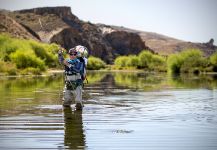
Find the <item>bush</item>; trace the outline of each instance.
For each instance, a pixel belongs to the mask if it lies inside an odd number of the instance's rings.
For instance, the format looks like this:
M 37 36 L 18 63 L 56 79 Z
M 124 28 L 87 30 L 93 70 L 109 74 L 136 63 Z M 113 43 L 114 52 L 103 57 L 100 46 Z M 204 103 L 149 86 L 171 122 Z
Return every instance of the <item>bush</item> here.
M 104 61 L 103 61 L 99 58 L 91 56 L 88 58 L 88 60 L 87 69 L 92 70 L 97 70 L 105 68 L 106 65 Z
M 17 69 L 15 65 L 16 64 L 14 64 L 10 62 L 6 62 L 0 61 L 0 72 L 3 72 L 1 73 L 5 72 L 9 75 L 16 75 L 17 73 Z
M 148 65 L 148 66 L 150 70 L 159 71 L 166 71 L 167 70 L 166 66 L 167 68 L 166 63 L 166 59 L 163 57 L 159 55 L 153 55 L 151 60 Z
M 128 59 L 126 63 L 126 66 L 132 67 L 136 67 L 137 68 L 139 64 L 139 58 L 135 55 L 131 55 L 127 57 L 129 58 Z
M 19 50 L 17 51 L 16 52 L 11 54 L 10 57 L 12 61 L 13 62 L 15 63 L 18 69 L 24 69 L 29 67 L 38 68 L 42 71 L 45 71 L 46 68 L 44 63 L 41 59 L 30 53 L 24 53 L 23 51 Z
M 41 59 L 42 60 L 44 60 L 45 64 L 49 67 L 56 67 L 57 65 L 57 57 L 56 59 L 55 54 L 52 53 L 50 47 L 57 49 L 57 47 L 54 47 L 54 45 L 49 46 L 45 44 L 40 44 L 34 41 L 33 40 L 30 44 L 32 48 L 35 53 L 35 55 Z
M 149 70 L 160 71 L 166 71 L 166 62 L 165 58 L 159 55 L 154 54 L 147 50 L 143 51 L 139 54 L 139 66 L 137 67 L 142 68 L 144 68 Z
M 216 72 L 217 72 L 217 52 L 216 52 L 210 56 L 210 62 L 213 68 L 213 71 Z
M 142 68 L 149 68 L 149 65 L 148 65 L 150 62 L 152 58 L 152 54 L 153 55 L 150 51 L 144 50 L 146 51 L 142 51 L 139 55 L 138 58 L 139 56 L 139 67 Z
M 57 56 L 58 46 L 55 44 L 46 44 L 42 43 L 32 40 L 27 40 L 12 38 L 8 35 L 4 34 L 0 34 L 0 61 L 1 61 L 0 65 L 2 66 L 1 64 L 2 62 L 13 63 L 17 68 L 22 70 L 23 69 L 30 67 L 37 69 L 35 70 L 45 71 L 46 67 L 57 67 L 58 65 Z M 7 72 L 8 68 L 6 70 L 5 67 L 0 67 L 0 71 L 3 72 Z M 13 70 L 18 70 L 11 68 L 11 71 L 11 72 L 15 72 Z M 11 66 L 6 66 L 8 67 L 13 67 Z
M 6 63 L 4 61 L 0 61 L 0 72 L 5 72 L 6 70 Z
M 178 54 L 173 54 L 171 55 L 170 55 L 167 61 L 168 71 L 174 73 L 180 73 L 180 69 L 183 62 L 183 59 L 182 61 Z
M 117 66 L 119 69 L 126 67 L 127 67 L 127 62 L 131 61 L 129 60 L 131 59 L 127 56 L 120 56 L 116 58 L 114 63 L 116 67 Z
M 15 43 L 8 35 L 2 34 L 0 36 L 0 60 L 5 61 L 10 61 L 9 56 L 12 52 L 15 52 L 18 47 L 17 40 Z
M 217 52 L 216 52 L 210 56 L 210 61 L 213 66 L 217 66 Z
M 10 68 L 7 70 L 7 74 L 10 75 L 17 75 L 17 69 L 15 68 Z
M 168 71 L 169 71 L 173 73 L 198 73 L 203 71 L 205 67 L 209 66 L 208 65 L 208 62 L 203 56 L 201 51 L 197 49 L 187 49 L 178 54 L 174 54 L 169 56 L 168 61 L 167 59 Z
M 141 68 L 149 70 L 160 71 L 166 71 L 166 61 L 164 57 L 154 54 L 153 55 L 150 51 L 144 50 L 146 51 L 142 51 L 138 56 L 134 55 L 124 56 L 120 56 L 116 58 L 114 64 L 115 62 L 115 67 L 119 69 L 128 68 L 132 67 L 135 68 Z

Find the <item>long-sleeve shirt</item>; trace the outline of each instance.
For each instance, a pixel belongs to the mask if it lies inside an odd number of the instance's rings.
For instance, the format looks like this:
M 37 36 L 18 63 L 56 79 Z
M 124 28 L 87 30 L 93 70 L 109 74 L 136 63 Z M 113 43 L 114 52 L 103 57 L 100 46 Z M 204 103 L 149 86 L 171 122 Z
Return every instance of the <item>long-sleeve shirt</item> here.
M 77 58 L 72 60 L 70 59 L 66 59 L 66 60 L 68 63 L 68 65 L 64 64 L 64 60 L 65 60 L 62 54 L 60 53 L 59 52 L 58 57 L 59 62 L 65 66 L 65 74 L 67 75 L 71 75 L 75 74 L 80 73 L 81 76 L 83 76 L 84 72 L 84 68 L 85 66 L 84 67 L 85 64 L 78 59 Z

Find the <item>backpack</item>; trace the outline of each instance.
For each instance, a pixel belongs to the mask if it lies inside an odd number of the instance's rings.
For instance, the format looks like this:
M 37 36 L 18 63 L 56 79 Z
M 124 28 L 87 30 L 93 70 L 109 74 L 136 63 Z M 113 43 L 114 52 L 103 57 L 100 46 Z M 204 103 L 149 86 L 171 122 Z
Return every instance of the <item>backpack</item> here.
M 87 60 L 88 53 L 88 49 L 86 47 L 79 45 L 77 46 L 74 47 L 74 48 L 77 52 L 78 53 L 77 56 L 80 62 L 83 63 L 83 67 L 84 65 L 83 70 L 82 80 L 85 80 L 86 79 L 88 83 L 88 81 L 86 77 L 86 70 L 88 59 Z

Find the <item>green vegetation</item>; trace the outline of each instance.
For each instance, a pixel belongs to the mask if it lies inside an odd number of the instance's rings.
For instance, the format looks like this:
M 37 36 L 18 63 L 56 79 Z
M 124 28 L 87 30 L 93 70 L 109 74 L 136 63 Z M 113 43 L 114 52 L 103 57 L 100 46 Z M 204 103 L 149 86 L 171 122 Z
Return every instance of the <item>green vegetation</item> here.
M 210 61 L 210 62 L 213 67 L 213 71 L 217 72 L 217 52 L 215 52 L 212 56 L 211 54 Z
M 46 44 L 42 43 L 32 40 L 28 40 L 12 38 L 8 35 L 4 34 L 0 34 L 0 73 L 11 75 L 22 74 L 40 74 L 45 71 L 49 68 L 56 68 L 59 66 L 57 57 L 58 45 L 54 44 Z M 167 71 L 173 73 L 189 73 L 198 74 L 204 72 L 217 72 L 217 52 L 212 55 L 208 58 L 204 56 L 201 50 L 197 49 L 188 49 L 179 53 L 170 55 L 168 58 L 152 53 L 148 50 L 144 50 L 137 55 L 120 56 L 115 59 L 112 69 L 134 69 L 140 69 L 144 70 L 148 72 L 165 72 Z M 103 69 L 107 67 L 105 62 L 99 58 L 91 56 L 88 59 L 87 69 L 92 70 L 96 70 Z
M 167 71 L 173 73 L 183 73 L 198 74 L 204 72 L 217 72 L 217 52 L 212 55 L 208 58 L 204 56 L 201 50 L 197 49 L 187 49 L 179 53 L 170 55 L 168 58 L 155 54 L 154 54 L 147 50 L 145 50 L 141 52 L 136 56 L 137 55 L 121 56 L 117 57 L 114 62 L 115 66 L 113 67 L 116 69 L 142 69 L 146 71 L 162 72 L 166 72 Z
M 45 65 L 44 61 L 39 58 L 32 53 L 24 53 L 23 50 L 17 50 L 17 51 L 11 54 L 10 57 L 11 61 L 16 64 L 17 68 L 20 69 L 24 69 L 29 67 L 38 68 L 42 71 L 46 70 L 45 69 Z
M 91 55 L 88 59 L 87 69 L 90 70 L 97 70 L 105 68 L 106 66 L 105 62 L 103 61 L 99 58 L 92 56 Z
M 202 72 L 205 72 L 207 67 L 208 67 L 209 63 L 208 59 L 205 58 L 200 50 L 196 49 L 187 49 L 189 50 L 185 50 L 178 54 L 174 54 L 170 55 L 167 61 L 168 69 L 169 72 L 176 73 L 193 73 L 198 74 Z
M 131 69 L 129 68 L 138 69 L 144 69 L 150 71 L 166 71 L 166 59 L 163 57 L 159 55 L 154 54 L 147 50 L 143 50 L 138 56 L 134 55 L 124 56 L 120 56 L 116 58 L 114 63 L 116 68 L 119 69 Z
M 117 66 L 120 70 L 121 69 L 128 66 L 127 62 L 129 61 L 130 57 L 126 56 L 120 56 L 116 58 L 114 63 L 116 67 Z
M 55 44 L 46 44 L 42 43 L 32 40 L 28 40 L 12 38 L 9 36 L 5 34 L 0 34 L 0 63 L 1 67 L 0 68 L 0 72 L 5 72 L 10 75 L 16 75 L 17 73 L 26 74 L 39 74 L 43 71 L 46 71 L 47 68 L 53 68 L 58 66 L 57 58 L 56 53 L 59 47 Z
M 139 66 L 140 68 L 144 68 L 150 71 L 166 71 L 166 59 L 162 56 L 155 54 L 152 53 L 148 51 L 143 51 L 139 54 L 138 58 L 139 56 Z

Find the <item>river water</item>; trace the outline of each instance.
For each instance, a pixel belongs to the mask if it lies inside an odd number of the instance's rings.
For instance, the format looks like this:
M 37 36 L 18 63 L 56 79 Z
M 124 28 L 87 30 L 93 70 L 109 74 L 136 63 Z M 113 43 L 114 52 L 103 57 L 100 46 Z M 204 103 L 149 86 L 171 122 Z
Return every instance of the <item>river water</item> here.
M 70 108 L 63 108 L 61 104 L 62 102 L 63 74 L 62 73 L 44 77 L 0 77 L 0 149 L 4 150 L 11 149 L 70 149 L 111 150 L 116 149 L 133 150 L 217 150 L 217 76 L 212 75 L 194 76 L 172 76 L 165 74 L 155 74 L 133 73 L 89 72 L 88 77 L 89 83 L 84 85 L 84 107 L 83 111 L 74 111 L 74 105 Z

